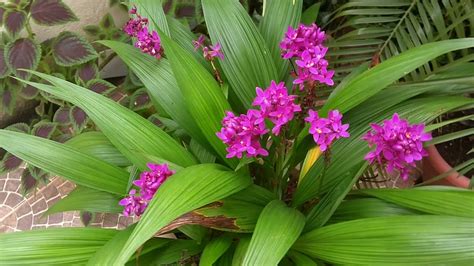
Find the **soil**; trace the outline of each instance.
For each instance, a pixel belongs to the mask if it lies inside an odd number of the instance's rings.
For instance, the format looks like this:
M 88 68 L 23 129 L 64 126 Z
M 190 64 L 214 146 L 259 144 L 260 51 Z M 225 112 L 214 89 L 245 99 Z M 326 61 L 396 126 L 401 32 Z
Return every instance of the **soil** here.
M 462 163 L 474 158 L 474 152 L 468 154 L 474 147 L 474 136 L 470 135 L 472 136 L 467 136 L 436 145 L 439 152 L 443 157 L 450 165 L 454 167 Z M 474 127 L 474 121 L 468 120 L 447 125 L 437 130 L 433 131 L 433 137 L 439 136 L 467 129 Z M 442 119 L 444 121 L 461 117 L 474 113 L 474 108 L 469 110 L 461 111 L 457 112 L 449 113 L 443 116 Z M 464 174 L 466 177 L 471 178 L 474 174 L 474 169 L 471 169 L 470 171 Z

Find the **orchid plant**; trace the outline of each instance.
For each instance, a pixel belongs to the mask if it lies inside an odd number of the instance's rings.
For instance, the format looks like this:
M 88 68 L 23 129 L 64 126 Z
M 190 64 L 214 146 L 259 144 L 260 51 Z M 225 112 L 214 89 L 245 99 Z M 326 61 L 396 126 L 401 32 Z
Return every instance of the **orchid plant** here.
M 47 83 L 20 81 L 81 107 L 101 131 L 86 132 L 63 144 L 8 130 L 0 130 L 0 146 L 32 165 L 61 176 L 76 183 L 80 192 L 71 194 L 50 208 L 47 214 L 70 210 L 117 213 L 133 216 L 136 223 L 121 231 L 108 229 L 86 228 L 51 229 L 0 235 L 0 264 L 73 263 L 95 265 L 154 264 L 218 265 L 414 264 L 467 263 L 473 259 L 474 213 L 468 203 L 474 200 L 472 190 L 443 187 L 392 188 L 352 190 L 361 177 L 400 178 L 400 182 L 413 182 L 417 164 L 426 154 L 424 147 L 433 141 L 430 130 L 441 125 L 429 123 L 448 110 L 468 108 L 474 101 L 455 93 L 466 84 L 453 81 L 447 90 L 443 79 L 456 75 L 460 65 L 468 64 L 461 59 L 445 66 L 425 80 L 416 83 L 400 82 L 406 75 L 442 55 L 474 47 L 473 38 L 464 38 L 428 43 L 383 60 L 380 64 L 360 64 L 348 76 L 331 65 L 331 47 L 337 47 L 325 31 L 315 24 L 305 23 L 309 14 L 302 14 L 303 1 L 266 1 L 261 19 L 256 25 L 237 0 L 202 0 L 202 6 L 210 38 L 195 35 L 175 19 L 165 16 L 159 1 L 135 1 L 131 2 L 130 20 L 123 30 L 134 39 L 134 46 L 110 40 L 99 43 L 113 50 L 144 84 L 159 114 L 158 120 L 181 130 L 181 134 L 170 135 L 140 115 L 101 95 L 56 77 L 38 72 L 28 71 Z M 329 97 L 320 96 L 322 91 L 330 91 Z

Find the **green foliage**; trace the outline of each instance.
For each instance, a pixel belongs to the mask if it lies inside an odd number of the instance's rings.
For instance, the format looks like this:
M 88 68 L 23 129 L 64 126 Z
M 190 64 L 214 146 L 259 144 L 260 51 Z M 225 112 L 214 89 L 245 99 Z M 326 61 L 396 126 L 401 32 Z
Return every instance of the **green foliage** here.
M 183 2 L 132 0 L 141 16 L 149 18 L 149 28 L 159 33 L 165 56 L 158 60 L 121 41 L 131 41 L 119 34 L 111 16 L 107 15 L 96 25 L 89 25 L 84 30 L 95 39 L 104 39 L 91 45 L 82 38 L 66 32 L 38 48 L 31 36 L 8 40 L 0 59 L 0 85 L 22 88 L 23 95 L 42 95 L 37 112 L 48 117 L 34 121 L 33 125 L 17 124 L 0 131 L 0 147 L 8 151 L 1 163 L 2 170 L 16 169 L 24 160 L 28 165 L 21 178 L 26 191 L 31 189 L 50 172 L 65 177 L 78 185 L 77 189 L 50 208 L 45 215 L 63 211 L 79 210 L 85 213 L 123 211 L 119 203 L 149 162 L 165 164 L 177 172 L 163 182 L 136 223 L 121 231 L 94 229 L 45 230 L 0 235 L 0 264 L 160 265 L 164 264 L 239 265 L 408 264 L 466 264 L 474 260 L 472 190 L 441 187 L 352 190 L 361 177 L 388 176 L 363 159 L 370 149 L 361 139 L 373 123 L 379 123 L 396 113 L 411 123 L 430 123 L 447 112 L 471 108 L 474 101 L 465 96 L 473 93 L 473 57 L 468 53 L 474 48 L 474 38 L 464 38 L 473 32 L 472 4 L 461 4 L 454 1 L 404 0 L 391 1 L 351 0 L 336 5 L 306 1 L 262 1 L 207 0 Z M 281 59 L 279 44 L 288 26 L 323 21 L 325 30 L 329 33 L 329 61 L 337 72 L 335 89 L 318 84 L 312 100 L 305 108 L 317 109 L 322 118 L 331 110 L 339 109 L 350 126 L 350 137 L 338 140 L 323 155 L 310 153 L 315 144 L 301 121 L 306 114 L 298 115 L 282 129 L 282 134 L 262 139 L 261 145 L 270 152 L 267 157 L 228 159 L 226 145 L 216 136 L 226 112 L 243 113 L 252 106 L 256 86 L 266 88 L 272 80 L 291 86 L 290 61 Z M 114 84 L 100 78 L 100 70 L 116 53 L 129 68 L 124 83 Z M 213 44 L 221 43 L 224 59 L 208 61 L 193 46 L 194 32 L 208 34 Z M 201 8 L 206 22 L 191 30 L 169 14 L 190 6 L 200 24 Z M 4 20 L 12 37 L 19 33 L 17 28 L 28 28 L 28 17 L 24 24 L 22 12 Z M 473 133 L 470 129 L 435 138 L 431 143 L 437 143 Z M 471 114 L 462 118 L 438 122 L 426 128 L 431 130 L 460 121 L 470 122 Z M 33 53 L 20 60 L 14 56 L 20 50 L 43 51 L 40 60 Z M 56 3 L 68 19 L 54 20 L 56 24 L 75 19 L 61 1 Z M 15 97 L 11 88 L 0 87 L 5 104 Z M 299 104 L 309 99 L 308 91 L 293 90 Z M 9 4 L 1 6 L 9 15 L 18 11 Z M 49 16 L 40 13 L 34 19 L 47 23 Z M 300 171 L 306 154 L 308 170 Z M 69 43 L 77 50 L 57 45 L 62 42 Z M 20 61 L 26 70 L 11 67 Z M 175 239 L 164 239 L 162 234 L 171 234 Z M 17 80 L 8 76 L 15 72 Z M 47 2 L 36 0 L 37 5 Z

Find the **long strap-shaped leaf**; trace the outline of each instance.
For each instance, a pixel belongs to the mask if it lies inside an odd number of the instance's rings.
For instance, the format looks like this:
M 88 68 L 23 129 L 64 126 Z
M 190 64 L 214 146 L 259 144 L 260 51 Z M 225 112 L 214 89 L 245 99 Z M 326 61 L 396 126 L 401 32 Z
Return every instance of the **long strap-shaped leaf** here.
M 225 114 L 225 112 L 230 110 L 231 108 L 218 84 L 209 72 L 199 64 L 199 62 L 188 52 L 173 41 L 163 35 L 162 41 L 165 48 L 175 76 L 182 93 L 185 97 L 186 105 L 191 114 L 208 141 L 218 154 L 229 166 L 234 167 L 238 166 L 238 160 L 226 159 L 226 147 L 220 139 L 216 136 L 216 132 L 220 131 L 221 125 L 221 121 Z
M 69 146 L 77 149 L 81 151 L 116 166 L 121 167 L 125 167 L 131 165 L 130 161 L 117 150 L 112 144 L 101 132 L 95 131 L 88 132 L 82 133 L 68 140 L 65 144 Z
M 344 113 L 362 102 L 415 69 L 435 58 L 451 51 L 472 47 L 474 47 L 474 38 L 464 38 L 435 42 L 419 46 L 402 53 L 387 60 L 373 68 L 366 71 L 354 79 L 335 95 L 328 99 L 322 110 L 322 114 L 327 113 L 329 110 L 337 108 Z
M 232 243 L 232 239 L 231 237 L 227 235 L 223 235 L 210 241 L 205 247 L 200 258 L 200 262 L 199 265 L 202 266 L 211 266 L 228 250 Z
M 122 211 L 123 207 L 118 204 L 120 198 L 116 196 L 109 193 L 85 187 L 78 187 L 64 198 L 60 200 L 48 209 L 44 215 L 49 215 L 60 212 L 71 211 L 86 211 L 95 213 L 95 212 L 118 213 Z
M 403 189 L 370 189 L 357 191 L 360 193 L 370 195 L 395 204 L 432 214 L 447 215 L 451 215 L 465 217 L 474 218 L 474 192 L 470 190 L 459 189 L 453 190 L 443 187 L 429 187 L 431 188 Z
M 295 194 L 294 200 L 295 206 L 313 197 L 317 197 L 323 192 L 328 192 L 319 203 L 309 212 L 306 224 L 306 231 L 323 225 L 332 214 L 344 196 L 351 189 L 354 179 L 360 176 L 358 165 L 364 161 L 364 156 L 369 150 L 367 144 L 360 141 L 361 136 L 370 129 L 370 122 L 378 123 L 384 119 L 389 118 L 394 112 L 398 112 L 401 117 L 405 117 L 414 123 L 421 123 L 430 121 L 441 114 L 449 110 L 471 103 L 473 101 L 466 98 L 458 97 L 432 97 L 412 100 L 411 100 L 388 109 L 379 113 L 371 114 L 375 109 L 361 109 L 359 114 L 354 110 L 348 113 L 348 121 L 354 125 L 351 129 L 351 137 L 333 145 L 331 158 L 332 162 L 327 169 L 322 188 L 317 177 L 323 172 L 324 163 L 320 160 L 311 168 L 307 175 L 302 181 Z
M 78 184 L 100 190 L 121 195 L 125 194 L 129 175 L 126 171 L 66 145 L 42 138 L 22 133 L 5 130 L 0 130 L 0 146 L 14 155 L 35 166 L 70 180 Z
M 135 229 L 126 243 L 122 248 L 109 253 L 107 257 L 103 257 L 103 261 L 113 261 L 113 264 L 124 264 L 136 249 L 163 227 L 182 215 L 195 209 L 226 197 L 243 189 L 251 184 L 251 178 L 241 175 L 222 166 L 214 164 L 203 164 L 186 168 L 180 171 L 171 177 L 160 187 Z
M 301 213 L 294 209 L 288 207 L 282 202 L 278 200 L 274 200 L 266 206 L 260 215 L 253 235 L 245 256 L 243 261 L 243 265 L 277 265 L 287 252 L 299 236 L 305 224 L 305 218 Z
M 474 219 L 461 217 L 429 215 L 411 216 L 398 216 L 363 219 L 340 223 L 320 228 L 303 235 L 292 248 L 312 257 L 325 260 L 333 264 L 367 265 L 372 264 L 383 265 L 387 264 L 434 265 L 446 264 L 469 265 L 474 259 Z
M 37 230 L 3 234 L 0 234 L 0 265 L 59 265 L 84 264 L 92 255 L 117 234 L 118 230 L 113 230 L 94 228 L 56 228 L 52 229 Z
M 267 87 L 271 80 L 278 80 L 278 74 L 270 52 L 252 20 L 238 1 L 232 0 L 203 0 L 202 3 L 206 22 L 212 41 L 215 43 L 219 42 L 222 46 L 222 50 L 225 58 L 220 62 L 226 77 L 229 81 L 232 88 L 242 103 L 245 108 L 249 108 L 255 96 L 255 86 Z
M 207 141 L 189 112 L 185 102 L 185 98 L 178 86 L 170 65 L 167 59 L 158 60 L 141 52 L 133 46 L 124 43 L 113 41 L 101 41 L 100 43 L 114 50 L 124 62 L 138 77 L 143 83 L 152 99 L 158 103 L 166 112 L 176 122 L 192 137 L 196 139 L 200 143 L 205 146 Z
M 178 142 L 168 135 L 162 130 L 146 119 L 110 99 L 74 84 L 55 77 L 37 72 L 31 71 L 35 75 L 52 83 L 54 87 L 48 85 L 26 81 L 24 82 L 41 90 L 52 94 L 64 100 L 71 102 L 80 107 L 86 112 L 117 149 L 131 161 L 143 169 L 146 169 L 146 159 L 136 155 L 139 153 L 147 154 L 159 157 L 181 166 L 188 166 L 196 163 L 195 158 L 181 146 Z
M 280 44 L 289 26 L 296 27 L 300 20 L 302 12 L 303 0 L 297 0 L 293 1 L 267 1 L 263 13 L 262 19 L 259 25 L 259 29 L 270 51 L 276 66 L 280 79 L 285 81 L 288 74 L 289 60 L 283 60 L 281 56 Z

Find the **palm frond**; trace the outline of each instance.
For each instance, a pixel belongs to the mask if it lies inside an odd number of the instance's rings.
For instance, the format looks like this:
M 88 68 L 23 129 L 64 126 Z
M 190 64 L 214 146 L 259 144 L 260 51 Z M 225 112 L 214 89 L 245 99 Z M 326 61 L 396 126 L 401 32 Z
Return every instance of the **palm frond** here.
M 337 78 L 341 79 L 354 68 L 364 62 L 371 61 L 376 64 L 411 48 L 435 41 L 466 37 L 474 33 L 471 21 L 474 20 L 474 9 L 472 1 L 466 0 L 459 1 L 449 0 L 444 1 L 430 0 L 399 0 L 395 1 L 351 0 L 339 7 L 336 11 L 329 15 L 325 28 L 333 38 L 328 41 L 330 61 L 333 65 L 333 69 L 337 69 Z M 455 64 L 457 60 L 468 55 L 470 51 L 466 49 L 455 53 L 449 53 L 442 57 L 425 64 L 404 78 L 410 80 L 421 80 L 436 72 L 446 65 Z

